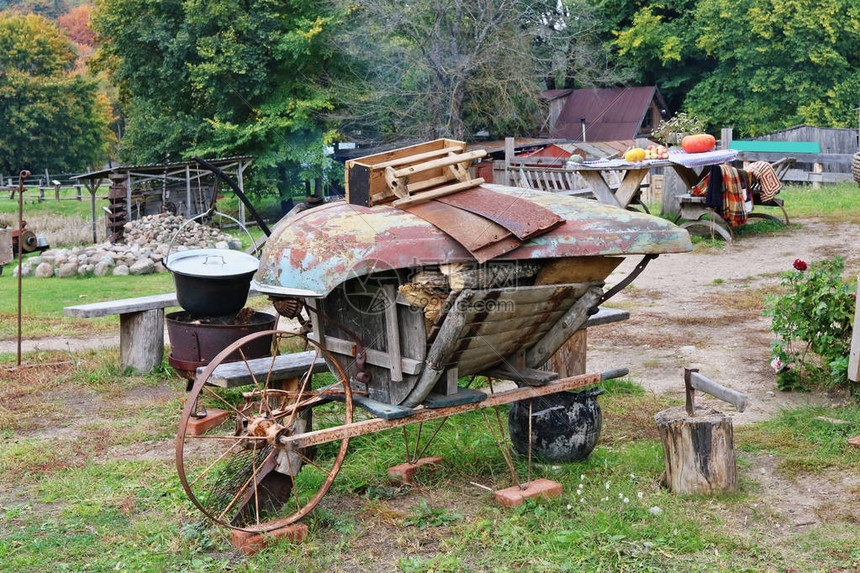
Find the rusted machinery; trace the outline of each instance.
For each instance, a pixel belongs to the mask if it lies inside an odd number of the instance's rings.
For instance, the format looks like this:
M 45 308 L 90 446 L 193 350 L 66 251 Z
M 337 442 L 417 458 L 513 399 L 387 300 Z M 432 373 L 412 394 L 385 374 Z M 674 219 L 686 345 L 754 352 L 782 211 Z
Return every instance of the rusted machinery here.
M 427 150 L 431 154 L 408 163 L 425 179 L 410 180 L 401 157 L 379 161 L 381 176 L 368 167 L 368 180 L 385 181 L 385 168 L 399 189 L 373 206 L 338 200 L 280 221 L 266 245 L 252 287 L 268 295 L 283 318 L 296 319 L 303 326 L 299 333 L 278 330 L 255 333 L 227 347 L 204 369 L 199 370 L 180 424 L 176 447 L 180 480 L 194 504 L 214 521 L 242 531 L 271 531 L 293 523 L 308 514 L 328 490 L 345 459 L 350 438 L 460 413 L 596 385 L 627 370 L 562 377 L 538 369 L 584 324 L 604 297 L 604 280 L 625 256 L 683 252 L 692 249 L 686 232 L 665 220 L 583 199 L 537 191 L 469 182 L 468 191 L 457 190 L 396 207 L 396 200 L 414 198 L 409 188 L 432 192 L 434 188 L 419 183 L 432 179 L 450 189 L 459 172 L 446 175 L 453 162 L 444 160 L 423 171 L 421 166 L 450 152 Z M 189 432 L 194 400 L 227 410 L 229 419 L 201 434 Z M 455 237 L 428 221 L 443 211 L 473 225 Z M 501 391 L 468 388 L 468 380 L 478 376 L 515 381 L 518 389 Z M 246 359 L 246 347 L 262 337 L 274 340 L 272 357 Z M 537 225 L 530 213 L 558 218 L 556 225 Z M 436 213 L 414 214 L 412 205 L 426 205 Z M 365 200 L 380 194 L 369 187 L 362 191 Z M 505 210 L 524 203 L 528 206 L 526 213 Z M 241 395 L 218 388 L 247 387 Z M 487 249 L 497 249 L 498 254 L 485 259 Z M 543 227 L 528 235 L 528 228 Z

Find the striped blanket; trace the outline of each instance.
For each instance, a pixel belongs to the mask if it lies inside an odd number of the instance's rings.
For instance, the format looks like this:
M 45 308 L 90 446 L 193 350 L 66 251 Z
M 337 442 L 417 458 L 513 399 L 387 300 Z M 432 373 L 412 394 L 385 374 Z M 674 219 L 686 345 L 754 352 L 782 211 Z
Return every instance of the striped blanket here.
M 724 164 L 719 166 L 714 166 L 711 173 L 705 176 L 697 185 L 692 188 L 691 193 L 698 196 L 706 196 L 710 193 L 708 200 L 709 206 L 715 199 L 714 207 L 718 214 L 722 216 L 730 225 L 735 226 L 747 223 L 747 211 L 745 207 L 745 196 L 753 181 L 750 173 Z M 712 175 L 717 185 L 713 186 L 709 185 Z M 713 194 L 722 192 L 722 201 Z M 717 180 L 721 176 L 721 186 Z M 718 169 L 718 174 L 713 170 Z
M 761 188 L 761 202 L 766 203 L 772 200 L 781 189 L 782 185 L 773 168 L 770 163 L 763 161 L 758 161 L 751 164 L 747 167 L 747 171 L 752 174 L 755 180 L 757 180 Z

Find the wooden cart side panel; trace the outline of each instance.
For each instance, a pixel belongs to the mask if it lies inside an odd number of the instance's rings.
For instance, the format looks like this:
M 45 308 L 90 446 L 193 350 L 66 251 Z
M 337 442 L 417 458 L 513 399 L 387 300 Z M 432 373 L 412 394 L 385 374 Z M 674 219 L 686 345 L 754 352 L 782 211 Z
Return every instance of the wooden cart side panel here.
M 422 369 L 426 353 L 426 338 L 423 311 L 405 304 L 395 304 L 397 336 L 390 336 L 389 330 L 394 322 L 391 316 L 391 292 L 386 293 L 385 288 L 375 284 L 362 284 L 357 297 L 355 290 L 347 294 L 346 289 L 355 286 L 345 282 L 321 302 L 321 309 L 331 318 L 349 329 L 361 339 L 366 351 L 367 359 L 366 371 L 371 374 L 371 382 L 365 386 L 354 382 L 358 369 L 353 354 L 355 342 L 335 324 L 322 320 L 321 325 L 326 346 L 350 378 L 354 389 L 367 392 L 372 399 L 391 404 L 400 404 L 413 388 Z M 394 340 L 399 341 L 398 352 L 390 352 Z M 399 358 L 400 368 L 393 368 L 392 360 Z M 391 375 L 399 370 L 401 376 Z
M 464 317 L 466 324 L 454 349 L 446 363 L 449 367 L 458 366 L 460 377 L 481 371 L 501 363 L 509 356 L 530 347 L 542 339 L 560 317 L 564 315 L 585 292 L 592 288 L 598 287 L 603 283 L 577 283 L 562 285 L 546 285 L 529 287 L 498 289 L 488 289 L 474 292 L 467 305 L 460 305 L 459 311 Z

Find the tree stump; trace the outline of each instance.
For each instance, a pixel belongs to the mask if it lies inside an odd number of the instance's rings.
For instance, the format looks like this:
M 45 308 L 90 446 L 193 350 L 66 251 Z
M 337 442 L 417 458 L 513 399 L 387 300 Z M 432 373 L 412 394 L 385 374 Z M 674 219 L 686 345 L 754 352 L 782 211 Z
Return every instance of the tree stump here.
M 689 416 L 682 405 L 658 412 L 655 416 L 664 451 L 665 467 L 664 482 L 672 492 L 682 494 L 710 495 L 737 491 L 738 481 L 733 435 L 732 419 L 721 412 L 710 408 L 696 407 L 696 416 Z

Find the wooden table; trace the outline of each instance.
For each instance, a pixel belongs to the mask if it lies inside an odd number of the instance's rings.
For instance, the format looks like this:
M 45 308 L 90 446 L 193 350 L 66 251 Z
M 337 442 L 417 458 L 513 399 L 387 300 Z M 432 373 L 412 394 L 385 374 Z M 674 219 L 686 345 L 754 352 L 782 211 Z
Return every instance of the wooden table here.
M 651 160 L 633 163 L 625 162 L 616 160 L 577 164 L 568 164 L 567 168 L 576 172 L 581 176 L 591 188 L 594 195 L 601 203 L 627 208 L 636 196 L 643 180 L 652 167 L 671 167 L 678 173 L 686 187 L 690 188 L 699 182 L 700 176 L 694 169 L 669 160 Z M 619 186 L 614 190 L 610 187 L 607 177 L 611 171 L 621 172 L 621 180 Z M 710 165 L 726 162 L 724 158 L 703 165 Z

